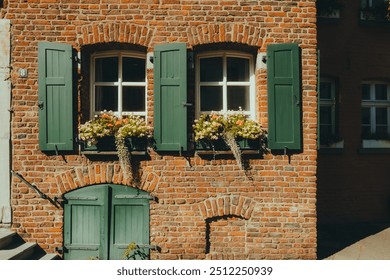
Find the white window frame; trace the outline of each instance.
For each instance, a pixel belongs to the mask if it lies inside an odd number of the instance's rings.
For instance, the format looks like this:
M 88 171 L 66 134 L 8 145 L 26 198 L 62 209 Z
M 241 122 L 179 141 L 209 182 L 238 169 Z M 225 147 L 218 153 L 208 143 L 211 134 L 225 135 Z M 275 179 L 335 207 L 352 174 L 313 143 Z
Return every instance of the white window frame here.
M 227 90 L 228 86 L 249 86 L 249 111 L 241 111 L 251 119 L 255 119 L 256 114 L 255 110 L 256 106 L 255 104 L 256 100 L 255 93 L 255 80 L 254 59 L 253 55 L 241 52 L 233 51 L 213 51 L 211 52 L 205 52 L 197 55 L 196 62 L 196 115 L 197 119 L 201 114 L 206 113 L 213 113 L 210 111 L 200 111 L 200 90 L 201 86 L 218 86 L 222 87 L 223 108 L 219 113 L 227 114 L 232 111 L 227 109 Z M 200 60 L 203 58 L 211 58 L 214 57 L 223 57 L 223 80 L 214 82 L 200 82 Z M 244 58 L 249 60 L 249 81 L 241 82 L 231 82 L 227 81 L 227 57 L 231 57 Z
M 96 52 L 91 55 L 90 80 L 90 98 L 91 118 L 101 112 L 95 109 L 95 86 L 116 86 L 118 89 L 118 111 L 114 112 L 117 116 L 128 115 L 137 115 L 147 117 L 147 63 L 146 61 L 147 57 L 146 53 L 136 52 L 132 51 L 114 50 L 106 51 Z M 122 109 L 122 100 L 123 92 L 122 90 L 124 86 L 145 86 L 145 111 L 139 112 L 124 112 Z M 118 57 L 118 80 L 114 82 L 95 82 L 95 62 L 97 58 L 113 57 L 114 56 Z M 122 77 L 122 57 L 129 57 L 140 58 L 145 59 L 145 80 L 141 82 L 123 82 Z
M 366 100 L 362 98 L 361 102 L 362 108 L 370 108 L 370 132 L 375 135 L 376 131 L 376 108 L 387 108 L 387 132 L 390 136 L 390 83 L 383 81 L 376 80 L 374 81 L 364 81 L 360 84 L 370 85 L 370 99 Z M 363 148 L 390 148 L 390 140 L 372 139 L 367 139 L 363 138 Z M 375 85 L 382 84 L 387 85 L 387 100 L 376 100 L 375 95 Z M 361 126 L 363 125 L 361 122 Z

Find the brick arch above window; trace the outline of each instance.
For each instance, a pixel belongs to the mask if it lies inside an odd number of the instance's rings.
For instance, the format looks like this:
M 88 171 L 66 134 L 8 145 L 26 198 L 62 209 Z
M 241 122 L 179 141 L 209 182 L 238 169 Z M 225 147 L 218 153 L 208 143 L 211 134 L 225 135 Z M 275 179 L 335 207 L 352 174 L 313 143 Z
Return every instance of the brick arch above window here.
M 140 183 L 135 186 L 132 184 L 130 179 L 126 179 L 122 171 L 120 164 L 96 164 L 87 166 L 73 168 L 67 171 L 57 174 L 54 179 L 58 194 L 63 194 L 78 188 L 99 184 L 112 184 L 125 185 L 137 188 L 150 193 L 156 190 L 160 179 L 158 175 L 153 172 L 144 171 L 140 177 Z
M 227 196 L 215 197 L 210 198 L 199 204 L 199 209 L 202 215 L 205 219 L 215 217 L 230 216 L 234 216 L 241 217 L 244 219 L 250 219 L 257 203 L 253 199 L 237 195 L 225 195 Z
M 261 47 L 263 43 L 266 33 L 265 29 L 253 26 L 237 23 L 210 23 L 212 24 L 207 24 L 189 27 L 187 30 L 187 34 L 190 46 L 193 46 L 203 44 L 217 43 L 224 42 L 230 42 L 246 44 L 252 46 Z
M 77 32 L 78 36 L 77 38 L 79 46 L 100 43 L 114 42 L 127 43 L 139 45 L 148 47 L 153 37 L 155 30 L 147 26 L 143 26 L 131 23 L 121 22 L 122 23 L 104 22 L 98 22 L 90 24 L 84 25 L 78 28 Z

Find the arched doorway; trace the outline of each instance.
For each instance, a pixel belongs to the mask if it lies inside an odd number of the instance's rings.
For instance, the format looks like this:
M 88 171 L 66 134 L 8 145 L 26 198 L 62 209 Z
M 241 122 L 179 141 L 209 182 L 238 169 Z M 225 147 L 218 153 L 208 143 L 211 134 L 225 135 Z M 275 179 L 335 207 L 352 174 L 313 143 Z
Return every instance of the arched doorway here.
M 64 259 L 82 260 L 89 259 L 101 259 L 106 260 L 113 259 L 123 259 L 125 251 L 130 243 L 135 242 L 143 252 L 143 256 L 149 256 L 149 205 L 150 195 L 144 191 L 125 186 L 106 184 L 101 185 L 96 185 L 75 190 L 64 195 L 65 200 L 64 209 Z

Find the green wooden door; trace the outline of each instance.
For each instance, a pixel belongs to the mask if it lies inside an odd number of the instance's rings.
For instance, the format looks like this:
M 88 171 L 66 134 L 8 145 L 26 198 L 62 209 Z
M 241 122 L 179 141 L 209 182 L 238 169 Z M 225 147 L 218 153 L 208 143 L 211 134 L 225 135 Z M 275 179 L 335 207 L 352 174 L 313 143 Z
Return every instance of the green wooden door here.
M 108 189 L 106 185 L 99 185 L 73 191 L 64 196 L 67 202 L 64 206 L 64 258 L 81 260 L 90 259 L 107 259 L 108 216 Z
M 149 255 L 149 195 L 145 192 L 128 187 L 115 185 L 97 185 L 73 191 L 65 195 L 66 202 L 64 206 L 64 259 L 74 259 L 78 260 L 89 259 L 123 259 L 124 254 L 130 242 L 134 242 L 141 248 L 143 257 L 148 259 Z
M 124 192 L 123 186 L 119 188 L 114 188 L 112 193 L 111 214 L 112 222 L 110 226 L 110 259 L 122 259 L 127 248 L 130 243 L 134 242 L 139 248 L 134 254 L 131 254 L 131 258 L 141 259 L 144 258 L 149 258 L 149 203 L 147 193 L 140 192 L 139 190 L 127 188 Z

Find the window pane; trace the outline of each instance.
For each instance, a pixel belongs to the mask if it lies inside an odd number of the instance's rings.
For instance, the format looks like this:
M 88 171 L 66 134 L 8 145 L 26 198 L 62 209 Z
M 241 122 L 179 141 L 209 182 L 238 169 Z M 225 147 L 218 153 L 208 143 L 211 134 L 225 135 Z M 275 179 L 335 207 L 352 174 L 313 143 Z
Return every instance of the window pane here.
M 370 97 L 370 85 L 368 84 L 362 84 L 361 88 L 362 90 L 362 99 L 364 100 L 368 100 L 372 99 Z
M 320 141 L 324 143 L 330 142 L 329 141 L 333 134 L 332 131 L 332 126 L 330 125 L 320 125 Z
M 388 121 L 387 112 L 387 108 L 376 108 L 376 124 L 387 125 L 387 119 Z
M 227 80 L 230 81 L 249 81 L 249 59 L 240 58 L 232 57 L 228 57 L 227 60 Z
M 227 109 L 230 110 L 239 110 L 240 108 L 245 111 L 249 111 L 249 86 L 231 86 L 227 88 Z
M 370 108 L 363 108 L 362 111 L 362 124 L 370 125 Z
M 377 125 L 376 127 L 376 131 L 375 135 L 380 139 L 389 137 L 388 136 L 387 129 L 387 126 L 385 125 Z
M 118 57 L 106 57 L 102 58 L 96 58 L 95 63 L 95 81 L 98 82 L 114 82 L 118 80 Z
M 362 128 L 362 134 L 363 138 L 371 138 L 371 130 L 369 125 L 363 125 Z
M 321 106 L 320 109 L 320 123 L 321 125 L 325 124 L 330 125 L 332 124 L 332 108 L 328 106 Z
M 202 86 L 200 89 L 200 99 L 201 97 L 200 103 L 201 111 L 219 111 L 223 109 L 222 94 L 222 87 L 212 86 Z
M 332 99 L 332 94 L 331 89 L 332 91 L 332 83 L 328 82 L 321 82 L 320 85 L 320 99 Z
M 222 57 L 214 57 L 210 58 L 204 58 L 200 59 L 200 81 L 203 82 L 210 82 L 221 81 L 223 80 L 222 61 Z
M 387 100 L 387 85 L 385 84 L 376 84 L 375 87 L 375 99 L 378 100 Z
M 95 89 L 95 111 L 100 111 L 107 110 L 118 111 L 118 88 L 114 86 L 96 86 Z
M 122 68 L 123 74 L 122 74 L 124 83 L 125 82 L 144 82 L 145 80 L 145 59 L 139 58 L 128 57 L 124 57 L 123 59 L 123 63 Z
M 123 107 L 122 111 L 127 112 L 142 112 L 146 110 L 145 101 L 145 87 L 123 87 Z

